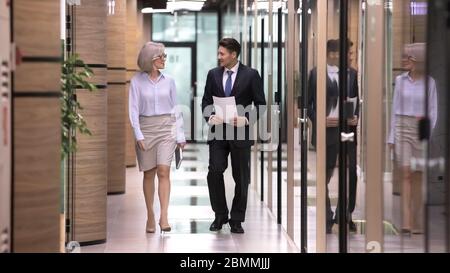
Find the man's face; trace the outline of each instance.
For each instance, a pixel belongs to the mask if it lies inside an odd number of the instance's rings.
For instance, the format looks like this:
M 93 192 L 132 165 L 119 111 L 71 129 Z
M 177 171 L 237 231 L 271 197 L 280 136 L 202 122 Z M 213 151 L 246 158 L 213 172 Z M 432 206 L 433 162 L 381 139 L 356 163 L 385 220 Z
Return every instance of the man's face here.
M 352 64 L 354 60 L 354 54 L 355 56 L 353 49 L 351 48 L 349 48 L 348 55 L 348 66 L 350 67 Z
M 220 66 L 224 67 L 228 67 L 232 64 L 235 63 L 237 55 L 236 52 L 231 52 L 227 49 L 225 47 L 219 46 L 218 51 L 218 58 Z
M 339 51 L 330 51 L 327 55 L 327 64 L 331 66 L 339 66 Z

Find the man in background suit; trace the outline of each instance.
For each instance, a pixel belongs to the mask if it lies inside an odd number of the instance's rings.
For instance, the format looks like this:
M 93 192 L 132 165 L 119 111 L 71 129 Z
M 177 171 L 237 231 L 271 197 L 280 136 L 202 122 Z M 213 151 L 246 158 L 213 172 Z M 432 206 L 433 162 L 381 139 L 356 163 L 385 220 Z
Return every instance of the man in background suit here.
M 326 113 L 327 117 L 326 124 L 326 184 L 327 182 L 326 191 L 326 227 L 327 233 L 331 233 L 333 224 L 337 222 L 338 214 L 334 219 L 330 201 L 328 185 L 334 172 L 339 152 L 340 135 L 339 132 L 339 118 L 329 116 L 334 108 L 336 108 L 339 102 L 339 40 L 329 40 L 327 43 L 327 78 Z M 354 142 L 348 142 L 347 151 L 349 160 L 348 164 L 349 170 L 349 200 L 348 204 L 349 222 L 349 227 L 350 231 L 356 231 L 356 226 L 352 220 L 351 215 L 355 209 L 357 180 L 357 172 L 356 168 L 357 164 L 357 128 L 359 117 L 359 97 L 357 77 L 357 71 L 349 66 L 348 71 L 348 90 L 347 94 L 348 98 L 357 98 L 356 109 L 354 109 L 354 116 L 347 120 L 350 131 L 354 133 Z M 309 93 L 308 114 L 313 126 L 312 145 L 316 147 L 316 93 L 317 67 L 310 72 L 309 83 Z M 349 64 L 351 63 L 353 51 L 350 48 L 354 45 L 350 40 L 348 43 L 348 52 Z
M 209 170 L 207 178 L 211 205 L 215 215 L 215 219 L 210 227 L 211 232 L 221 230 L 223 224 L 230 223 L 231 233 L 244 233 L 241 223 L 245 221 L 248 186 L 250 182 L 250 149 L 255 140 L 250 136 L 259 113 L 260 106 L 266 104 L 265 96 L 262 85 L 262 80 L 257 71 L 240 63 L 238 59 L 242 46 L 233 38 L 225 38 L 219 41 L 218 56 L 220 66 L 208 72 L 202 104 L 203 115 L 210 126 L 210 130 L 208 138 L 209 152 Z M 225 123 L 214 111 L 204 111 L 213 105 L 213 96 L 220 97 L 227 97 L 234 96 L 239 115 L 229 123 Z M 235 184 L 235 192 L 229 219 L 226 199 L 223 173 L 228 168 L 228 154 L 231 154 L 232 173 Z M 249 112 L 242 111 L 239 106 L 247 107 L 253 104 L 257 108 Z M 231 138 L 227 132 L 235 132 Z

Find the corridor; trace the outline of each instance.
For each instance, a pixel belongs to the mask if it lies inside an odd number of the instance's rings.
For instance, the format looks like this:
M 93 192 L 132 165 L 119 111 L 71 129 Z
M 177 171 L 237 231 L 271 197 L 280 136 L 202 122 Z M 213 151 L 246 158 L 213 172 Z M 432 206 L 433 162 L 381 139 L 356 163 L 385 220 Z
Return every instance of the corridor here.
M 81 247 L 81 253 L 195 253 L 224 253 L 228 252 L 239 253 L 290 253 L 299 251 L 286 234 L 282 227 L 276 224 L 276 217 L 258 199 L 256 192 L 250 186 L 246 220 L 243 226 L 246 232 L 245 234 L 231 234 L 228 224 L 219 232 L 209 232 L 209 226 L 215 218 L 210 206 L 207 186 L 206 182 L 208 157 L 207 146 L 203 144 L 189 144 L 183 154 L 184 160 L 181 168 L 176 171 L 172 163 L 172 189 L 169 210 L 169 221 L 172 227 L 172 232 L 161 234 L 158 228 L 155 234 L 145 233 L 146 210 L 142 187 L 142 174 L 138 171 L 137 167 L 127 168 L 126 179 L 126 193 L 119 195 L 109 195 L 107 209 L 107 242 L 103 244 Z M 230 169 L 226 171 L 225 176 L 228 203 L 231 208 L 232 195 L 234 187 Z M 155 216 L 158 220 L 159 202 L 155 197 Z

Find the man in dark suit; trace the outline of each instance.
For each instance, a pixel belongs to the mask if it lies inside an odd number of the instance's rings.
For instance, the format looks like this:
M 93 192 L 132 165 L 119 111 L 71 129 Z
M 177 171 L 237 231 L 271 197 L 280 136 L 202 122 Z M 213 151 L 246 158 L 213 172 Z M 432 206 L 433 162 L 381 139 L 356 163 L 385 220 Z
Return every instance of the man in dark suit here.
M 339 102 L 339 40 L 329 40 L 327 43 L 327 79 L 326 112 L 327 117 L 326 124 L 326 181 L 327 185 L 326 190 L 326 215 L 327 233 L 331 233 L 333 224 L 337 222 L 337 218 L 333 218 L 333 213 L 329 196 L 328 185 L 335 169 L 339 151 L 340 136 L 339 127 L 339 118 L 333 115 Z M 348 204 L 349 222 L 349 227 L 350 231 L 356 231 L 356 226 L 352 220 L 351 215 L 355 208 L 357 180 L 357 172 L 356 168 L 357 162 L 357 128 L 359 117 L 359 97 L 357 77 L 357 71 L 352 68 L 348 68 L 348 87 L 347 98 L 356 98 L 356 108 L 344 111 L 348 113 L 348 123 L 350 131 L 354 133 L 354 142 L 348 142 L 347 151 L 349 160 L 348 164 L 349 170 L 349 200 Z M 313 125 L 312 146 L 316 146 L 316 91 L 317 69 L 315 68 L 310 72 L 309 83 L 309 100 L 308 115 Z M 349 50 L 348 51 L 349 65 L 351 62 L 351 57 L 353 53 L 351 50 L 353 44 L 350 40 L 348 43 Z
M 202 101 L 202 108 L 203 114 L 210 127 L 208 138 L 209 152 L 209 170 L 207 178 L 211 205 L 216 217 L 210 227 L 210 231 L 218 231 L 229 221 L 232 233 L 244 233 L 241 223 L 245 220 L 248 186 L 250 182 L 250 148 L 255 143 L 252 135 L 253 127 L 259 115 L 261 105 L 265 105 L 266 101 L 262 85 L 262 80 L 257 71 L 244 65 L 238 61 L 241 48 L 240 44 L 233 38 L 225 38 L 219 41 L 218 56 L 220 66 L 209 71 L 207 77 L 204 94 Z M 229 121 L 224 121 L 214 112 L 218 109 L 213 109 L 213 97 L 234 97 L 238 111 L 238 116 Z M 231 210 L 230 219 L 226 200 L 223 173 L 228 168 L 228 154 L 231 154 L 232 175 L 235 182 L 235 192 Z

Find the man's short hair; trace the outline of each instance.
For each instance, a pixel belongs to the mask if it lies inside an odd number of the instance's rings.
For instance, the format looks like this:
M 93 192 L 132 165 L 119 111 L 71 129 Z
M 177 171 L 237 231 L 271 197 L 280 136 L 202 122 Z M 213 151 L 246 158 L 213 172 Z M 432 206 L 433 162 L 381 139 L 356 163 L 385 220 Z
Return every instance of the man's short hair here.
M 238 57 L 239 57 L 241 50 L 241 46 L 238 41 L 233 38 L 224 38 L 219 41 L 219 46 L 221 46 L 225 48 L 230 52 L 236 52 L 237 56 Z
M 327 54 L 331 52 L 339 52 L 340 50 L 340 40 L 338 39 L 331 39 L 327 41 Z M 347 41 L 347 46 L 349 50 L 353 45 L 354 44 L 349 38 Z

